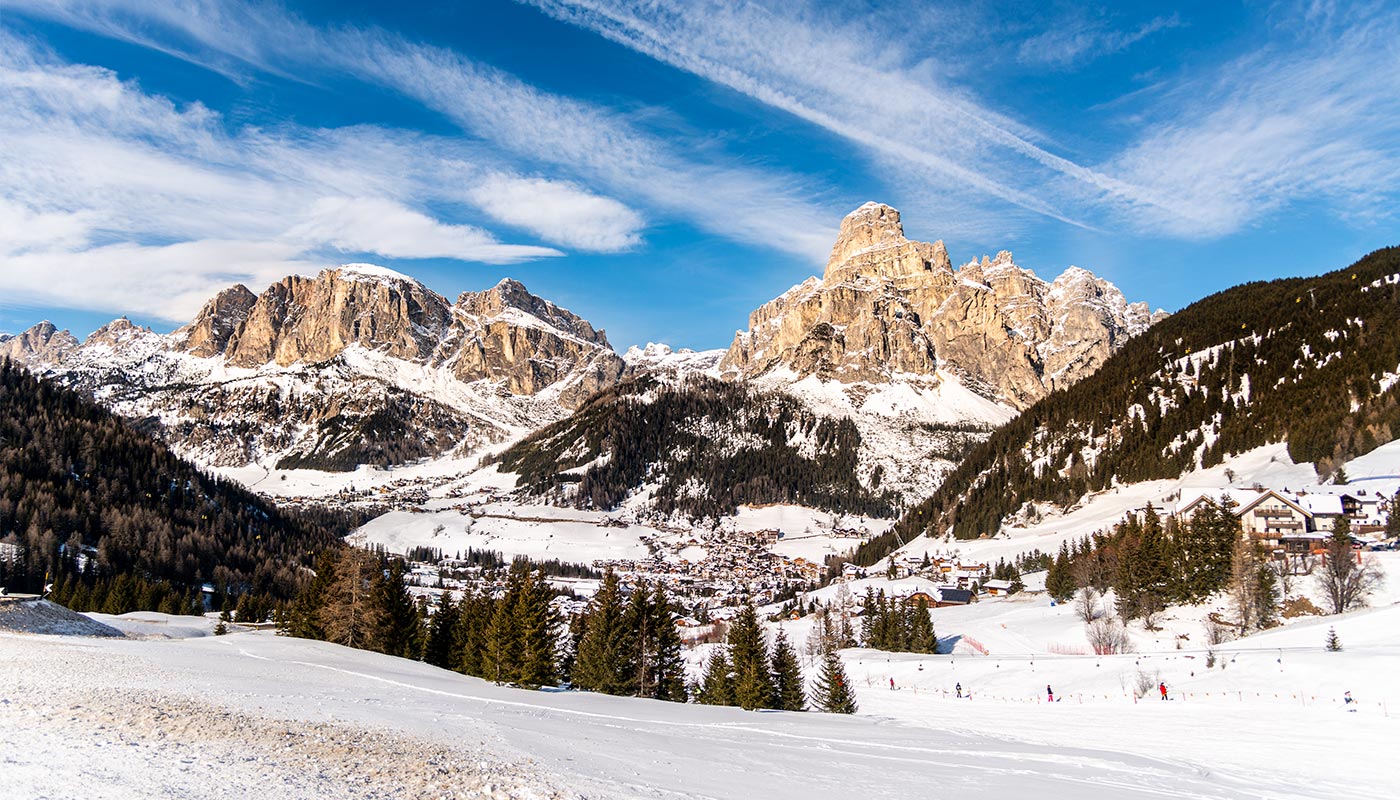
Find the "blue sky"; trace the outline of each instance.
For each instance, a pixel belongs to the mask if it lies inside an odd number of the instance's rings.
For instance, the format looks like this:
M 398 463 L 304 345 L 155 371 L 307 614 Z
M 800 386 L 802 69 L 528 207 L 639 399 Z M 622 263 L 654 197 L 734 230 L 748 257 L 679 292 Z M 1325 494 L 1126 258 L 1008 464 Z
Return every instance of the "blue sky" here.
M 698 348 L 725 347 L 753 308 L 821 269 L 842 215 L 871 198 L 899 207 L 911 238 L 945 240 L 956 264 L 1006 249 L 1047 280 L 1075 264 L 1115 281 L 1129 297 L 1172 310 L 1238 282 L 1337 269 L 1375 248 L 1400 243 L 1400 9 L 1393 3 L 1211 3 L 1103 5 L 1045 2 L 870 3 L 535 0 L 441 4 L 215 2 L 211 0 L 2 0 L 0 25 L 0 330 L 17 331 L 45 317 L 82 335 L 120 313 L 164 331 L 189 318 L 216 289 L 240 281 L 257 291 L 282 275 L 367 260 L 408 272 L 449 297 L 512 277 L 607 329 L 616 348 L 653 341 Z

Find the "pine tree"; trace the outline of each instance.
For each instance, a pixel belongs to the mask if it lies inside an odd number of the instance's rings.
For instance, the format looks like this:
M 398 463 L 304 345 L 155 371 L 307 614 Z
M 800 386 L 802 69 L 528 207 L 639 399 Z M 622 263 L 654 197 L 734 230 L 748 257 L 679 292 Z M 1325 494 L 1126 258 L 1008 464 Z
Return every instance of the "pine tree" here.
M 582 638 L 579 643 L 573 681 L 576 688 L 610 694 L 626 694 L 632 672 L 628 659 L 632 651 L 631 636 L 623 622 L 624 611 L 619 580 L 610 570 L 604 578 L 586 613 Z
M 696 702 L 709 705 L 734 705 L 735 701 L 732 669 L 726 648 L 721 645 L 712 651 L 696 693 Z
M 425 662 L 444 669 L 452 669 L 454 665 L 456 639 L 460 613 L 459 608 L 451 592 L 446 592 L 440 597 L 437 609 L 430 619 L 428 626 L 428 634 L 424 654 Z
M 368 648 L 389 655 L 414 659 L 419 655 L 422 640 L 421 621 L 417 609 L 405 583 L 406 566 L 402 560 L 393 558 L 386 569 L 381 569 L 375 578 L 371 592 L 370 603 L 374 609 L 375 625 Z
M 850 683 L 839 656 L 834 650 L 824 656 L 822 668 L 818 678 L 813 699 L 815 705 L 823 711 L 830 713 L 854 714 L 857 709 L 857 704 Z
M 1329 652 L 1339 652 L 1343 649 L 1339 638 L 1334 627 L 1329 627 L 1325 643 L 1325 649 Z
M 737 705 L 748 710 L 773 707 L 774 701 L 774 688 L 769 671 L 769 663 L 767 643 L 753 606 L 745 603 L 729 628 L 727 639 L 734 678 L 734 700 Z
M 226 635 L 229 631 L 229 624 L 232 620 L 229 612 L 227 610 L 220 612 L 219 620 L 214 630 L 214 635 L 219 636 Z
M 776 707 L 781 710 L 794 711 L 805 711 L 806 702 L 803 677 L 797 657 L 784 632 L 780 629 L 775 638 L 772 656 L 772 672 L 777 700 Z

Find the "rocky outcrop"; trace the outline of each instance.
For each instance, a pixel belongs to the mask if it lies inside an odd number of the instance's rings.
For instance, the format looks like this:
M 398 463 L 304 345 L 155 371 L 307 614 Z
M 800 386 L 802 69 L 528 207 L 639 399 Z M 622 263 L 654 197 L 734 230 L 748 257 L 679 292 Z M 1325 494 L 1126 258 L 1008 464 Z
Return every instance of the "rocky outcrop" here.
M 592 394 L 615 383 L 622 376 L 626 363 L 611 349 L 604 331 L 594 329 L 585 319 L 529 293 L 518 281 L 505 279 L 488 291 L 462 294 L 453 309 L 459 330 L 454 338 L 461 340 L 448 360 L 454 375 L 463 381 L 502 380 L 510 393 L 533 395 L 552 385 L 559 385 L 561 400 L 567 407 L 575 407 Z
M 519 282 L 507 280 L 485 291 L 464 293 L 455 304 L 408 276 L 371 265 L 343 265 L 311 277 L 289 276 L 257 295 L 241 285 L 224 290 L 207 303 L 192 322 L 165 336 L 121 318 L 99 329 L 83 342 L 44 323 L 19 336 L 0 339 L 0 350 L 97 399 L 127 417 L 151 421 L 178 450 L 206 465 L 229 467 L 270 460 L 289 468 L 353 469 L 360 464 L 391 465 L 452 452 L 463 453 L 510 438 L 561 417 L 593 393 L 618 381 L 627 367 L 602 332 L 570 312 L 529 293 Z
M 18 335 L 0 335 L 0 358 L 7 358 L 21 363 L 44 365 L 60 362 L 70 353 L 81 345 L 80 341 L 67 330 L 60 331 L 50 321 L 42 321 Z
M 726 377 L 752 379 L 786 369 L 798 376 L 846 383 L 937 382 L 939 371 L 960 378 L 966 385 L 1011 408 L 1023 408 L 1048 393 L 1093 372 L 1125 339 L 1142 331 L 1156 319 L 1143 303 L 1128 304 L 1116 286 L 1074 267 L 1048 285 L 1005 251 L 954 270 L 943 242 L 916 242 L 906 239 L 898 210 L 869 202 L 845 217 L 822 279 L 811 278 L 753 312 L 748 331 L 739 332 L 719 368 Z
M 206 304 L 192 322 L 172 333 L 172 341 L 191 354 L 202 357 L 221 355 L 227 350 L 230 341 L 243 326 L 259 297 L 241 283 L 227 289 L 222 291 Z
M 299 362 L 314 363 L 325 361 L 355 344 L 403 360 L 423 362 L 431 359 L 452 316 L 447 301 L 412 278 L 377 267 L 349 265 L 323 271 L 314 278 L 291 276 L 270 286 L 250 307 L 245 320 L 229 338 L 226 355 L 230 364 L 250 368 L 271 362 L 283 366 Z

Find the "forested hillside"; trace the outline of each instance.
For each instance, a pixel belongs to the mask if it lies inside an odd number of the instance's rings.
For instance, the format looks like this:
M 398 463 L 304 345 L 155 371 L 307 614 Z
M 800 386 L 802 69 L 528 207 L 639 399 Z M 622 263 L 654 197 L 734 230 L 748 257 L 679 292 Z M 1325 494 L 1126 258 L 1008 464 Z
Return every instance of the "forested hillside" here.
M 1175 477 L 1194 467 L 1218 465 L 1226 456 L 1284 440 L 1294 461 L 1315 463 L 1320 477 L 1329 477 L 1337 465 L 1393 439 L 1400 426 L 1400 247 L 1372 253 L 1348 268 L 1320 276 L 1244 284 L 1196 302 L 1130 341 L 1093 375 L 1038 402 L 975 448 L 933 496 L 907 513 L 891 534 L 868 543 L 856 555 L 857 563 L 872 564 L 904 540 L 929 530 L 968 539 L 995 532 L 1004 519 L 1033 501 L 1068 505 L 1111 484 Z
M 731 513 L 739 504 L 791 502 L 834 511 L 880 515 L 892 514 L 893 496 L 878 490 L 879 473 L 868 488 L 856 477 L 860 435 L 852 421 L 818 416 L 791 398 L 753 392 L 744 386 L 699 377 L 675 386 L 644 378 L 614 387 L 595 396 L 572 416 L 535 433 L 503 454 L 501 469 L 520 473 L 520 484 L 535 493 L 584 508 L 612 509 L 645 484 L 654 485 L 653 506 L 660 512 L 702 517 Z
M 207 581 L 230 593 L 289 598 L 301 583 L 302 567 L 311 565 L 313 553 L 330 545 L 354 522 L 328 513 L 314 518 L 283 512 L 234 483 L 219 481 L 176 456 L 164 445 L 76 393 L 38 379 L 6 359 L 0 362 L 0 583 L 13 591 L 39 591 L 45 581 L 94 583 L 118 576 L 131 576 L 188 594 Z

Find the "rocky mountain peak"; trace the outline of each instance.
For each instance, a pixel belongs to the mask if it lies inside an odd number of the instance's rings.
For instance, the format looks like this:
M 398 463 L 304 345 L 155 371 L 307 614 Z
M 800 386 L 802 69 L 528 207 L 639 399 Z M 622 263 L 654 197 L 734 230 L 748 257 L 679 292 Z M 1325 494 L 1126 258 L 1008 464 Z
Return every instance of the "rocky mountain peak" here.
M 353 344 L 405 360 L 424 361 L 431 357 L 451 316 L 447 300 L 409 277 L 371 265 L 347 265 L 322 271 L 314 278 L 291 276 L 271 285 L 249 308 L 244 322 L 229 338 L 225 354 L 234 366 L 253 367 L 273 362 L 282 366 L 300 362 L 319 363 L 335 356 Z
M 0 335 L 0 358 L 7 357 L 19 363 L 46 364 L 60 361 L 68 354 L 80 346 L 80 341 L 67 330 L 58 330 L 54 324 L 46 320 L 36 324 L 18 335 Z
M 898 211 L 884 204 L 866 203 L 845 218 L 822 281 L 808 280 L 752 313 L 749 331 L 738 333 L 719 369 L 730 378 L 756 378 L 783 367 L 799 375 L 847 383 L 916 380 L 936 382 L 939 370 L 958 376 L 978 391 L 1012 408 L 1023 408 L 1048 392 L 1092 372 L 1119 345 L 1154 321 L 1144 305 L 1127 303 L 1115 286 L 1075 267 L 1050 284 L 1016 263 L 1010 250 L 970 262 L 954 272 L 944 244 L 908 241 Z
M 196 356 L 209 357 L 224 353 L 233 335 L 242 327 L 258 296 L 241 283 L 220 292 L 206 304 L 190 323 L 174 332 L 171 341 L 182 342 L 184 349 Z
M 952 269 L 946 249 L 941 241 L 932 243 L 912 242 L 905 237 L 899 211 L 885 204 L 868 202 L 844 217 L 822 280 L 829 283 L 869 278 L 926 279 L 925 272 L 945 276 Z

